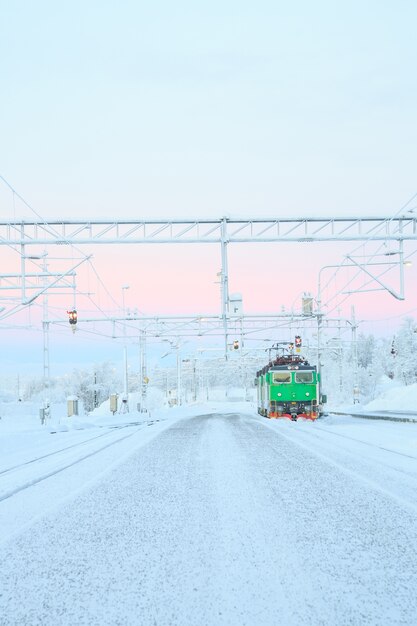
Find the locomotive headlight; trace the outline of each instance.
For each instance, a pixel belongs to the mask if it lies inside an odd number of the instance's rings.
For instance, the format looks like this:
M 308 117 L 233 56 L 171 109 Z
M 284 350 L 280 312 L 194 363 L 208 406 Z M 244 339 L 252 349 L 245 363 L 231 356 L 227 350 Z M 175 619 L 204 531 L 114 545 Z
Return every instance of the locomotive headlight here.
M 308 392 L 306 392 L 306 396 L 309 396 L 311 394 Z
M 281 395 L 282 397 L 282 393 L 279 392 L 277 395 L 280 397 Z

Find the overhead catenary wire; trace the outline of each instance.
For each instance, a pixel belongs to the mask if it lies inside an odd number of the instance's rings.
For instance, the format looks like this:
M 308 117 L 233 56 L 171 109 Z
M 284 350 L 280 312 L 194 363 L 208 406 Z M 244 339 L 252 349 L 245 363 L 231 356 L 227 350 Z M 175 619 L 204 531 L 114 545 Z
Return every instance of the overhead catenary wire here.
M 0 175 L 0 179 L 8 188 L 12 193 L 14 203 L 16 197 L 41 221 L 43 225 L 48 227 L 52 233 L 60 236 L 57 230 L 52 226 L 48 222 L 11 184 L 1 173 Z M 120 305 L 115 299 L 107 288 L 93 264 L 91 259 L 91 255 L 87 255 L 78 247 L 63 238 L 63 242 L 67 243 L 70 247 L 72 252 L 75 250 L 87 263 L 91 268 L 100 284 L 110 299 L 117 308 L 120 308 Z M 90 294 L 88 297 L 93 305 L 105 318 L 109 319 L 108 313 L 97 303 L 93 299 Z M 16 313 L 23 309 L 28 305 L 23 304 L 20 308 L 16 308 L 6 314 L 1 316 L 0 319 L 7 317 Z M 19 254 L 21 253 L 10 244 L 8 244 L 13 250 Z M 15 212 L 14 210 L 14 215 L 16 220 Z
M 353 248 L 351 252 L 347 254 L 338 267 L 336 267 L 333 276 L 327 282 L 323 288 L 323 292 L 327 288 L 330 283 L 341 270 L 352 266 L 349 262 L 349 257 L 354 256 L 355 252 L 365 247 L 367 243 L 374 241 L 372 234 L 367 239 L 359 245 Z M 417 191 L 391 216 L 389 217 L 380 224 L 374 235 L 379 232 L 388 224 L 401 215 L 405 210 L 417 197 Z M 323 307 L 327 307 L 334 300 L 345 290 L 363 273 L 359 267 L 356 272 L 340 290 L 322 303 Z M 383 241 L 374 252 L 366 256 L 368 264 L 372 264 L 372 262 L 379 254 L 381 249 L 386 245 L 386 241 Z M 328 312 L 329 314 L 333 312 L 349 298 L 349 294 L 346 294 L 344 298 L 337 300 L 337 303 Z M 374 275 L 378 278 L 383 276 L 394 268 L 390 267 Z M 361 289 L 373 283 L 372 279 L 368 279 L 361 287 Z M 404 258 L 408 259 L 416 253 L 414 252 Z M 410 212 L 415 209 L 409 209 Z
M 350 279 L 344 285 L 337 293 L 329 297 L 327 301 L 322 305 L 328 307 L 332 301 L 336 299 L 338 295 L 340 295 L 341 291 L 347 289 L 360 274 L 361 274 L 361 270 L 358 270 L 356 274 Z M 344 294 L 343 298 L 338 300 L 334 306 L 330 309 L 329 309 L 327 313 L 330 314 L 349 299 L 350 294 Z M 386 274 L 394 269 L 392 265 L 389 267 L 379 272 L 381 273 L 375 273 L 376 278 L 380 278 Z M 359 291 L 372 284 L 374 281 L 371 277 L 362 284 L 358 290 Z M 404 261 L 406 261 L 413 257 L 417 252 L 416 250 L 404 257 Z M 332 277 L 325 286 L 328 286 L 332 279 Z

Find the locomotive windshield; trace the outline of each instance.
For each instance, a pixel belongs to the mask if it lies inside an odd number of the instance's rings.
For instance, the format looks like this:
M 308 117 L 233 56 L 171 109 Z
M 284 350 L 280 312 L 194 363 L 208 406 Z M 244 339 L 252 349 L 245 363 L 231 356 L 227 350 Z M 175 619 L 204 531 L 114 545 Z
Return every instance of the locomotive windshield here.
M 273 372 L 273 383 L 290 383 L 291 381 L 291 372 L 287 371 L 288 372 Z
M 313 372 L 311 371 L 299 371 L 295 373 L 295 382 L 298 383 L 312 383 L 313 381 Z

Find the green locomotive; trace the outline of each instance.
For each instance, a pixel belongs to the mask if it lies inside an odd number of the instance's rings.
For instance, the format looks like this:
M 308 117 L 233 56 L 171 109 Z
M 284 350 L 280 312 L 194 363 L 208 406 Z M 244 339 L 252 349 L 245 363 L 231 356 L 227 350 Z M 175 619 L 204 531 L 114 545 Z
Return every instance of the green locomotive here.
M 326 397 L 320 393 L 320 378 L 316 366 L 312 366 L 302 357 L 298 354 L 291 353 L 279 356 L 257 372 L 255 383 L 257 387 L 257 397 L 258 413 L 269 418 L 287 418 L 295 421 L 299 418 L 315 420 L 322 414 L 322 406 L 326 401 Z

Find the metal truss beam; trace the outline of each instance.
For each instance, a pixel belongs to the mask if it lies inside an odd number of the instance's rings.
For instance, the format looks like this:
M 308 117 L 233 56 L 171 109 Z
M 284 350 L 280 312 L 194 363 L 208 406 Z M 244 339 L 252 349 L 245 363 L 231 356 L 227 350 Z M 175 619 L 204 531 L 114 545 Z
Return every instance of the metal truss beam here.
M 148 338 L 195 337 L 207 338 L 224 336 L 224 321 L 222 315 L 199 315 L 188 316 L 157 316 L 153 317 L 137 316 L 114 316 L 106 318 L 88 318 L 78 317 L 78 324 L 80 328 L 87 323 L 111 323 L 113 329 L 111 337 L 116 338 L 127 338 L 137 340 L 141 333 L 145 333 Z M 303 323 L 315 320 L 315 315 L 305 315 L 294 313 L 282 313 L 247 315 L 236 317 L 228 317 L 228 334 L 234 338 L 239 337 L 249 338 L 253 334 L 255 339 L 256 333 L 270 330 L 274 330 L 278 327 L 284 327 L 291 323 L 298 322 Z M 68 327 L 68 321 L 50 321 L 49 323 Z
M 324 217 L 308 218 L 303 217 L 268 219 L 239 219 L 223 218 L 206 220 L 98 220 L 22 221 L 18 222 L 0 221 L 0 245 L 54 245 L 169 243 L 202 243 L 291 242 L 389 240 L 417 240 L 417 217 L 406 215 L 392 218 L 382 217 L 342 217 L 328 218 Z

